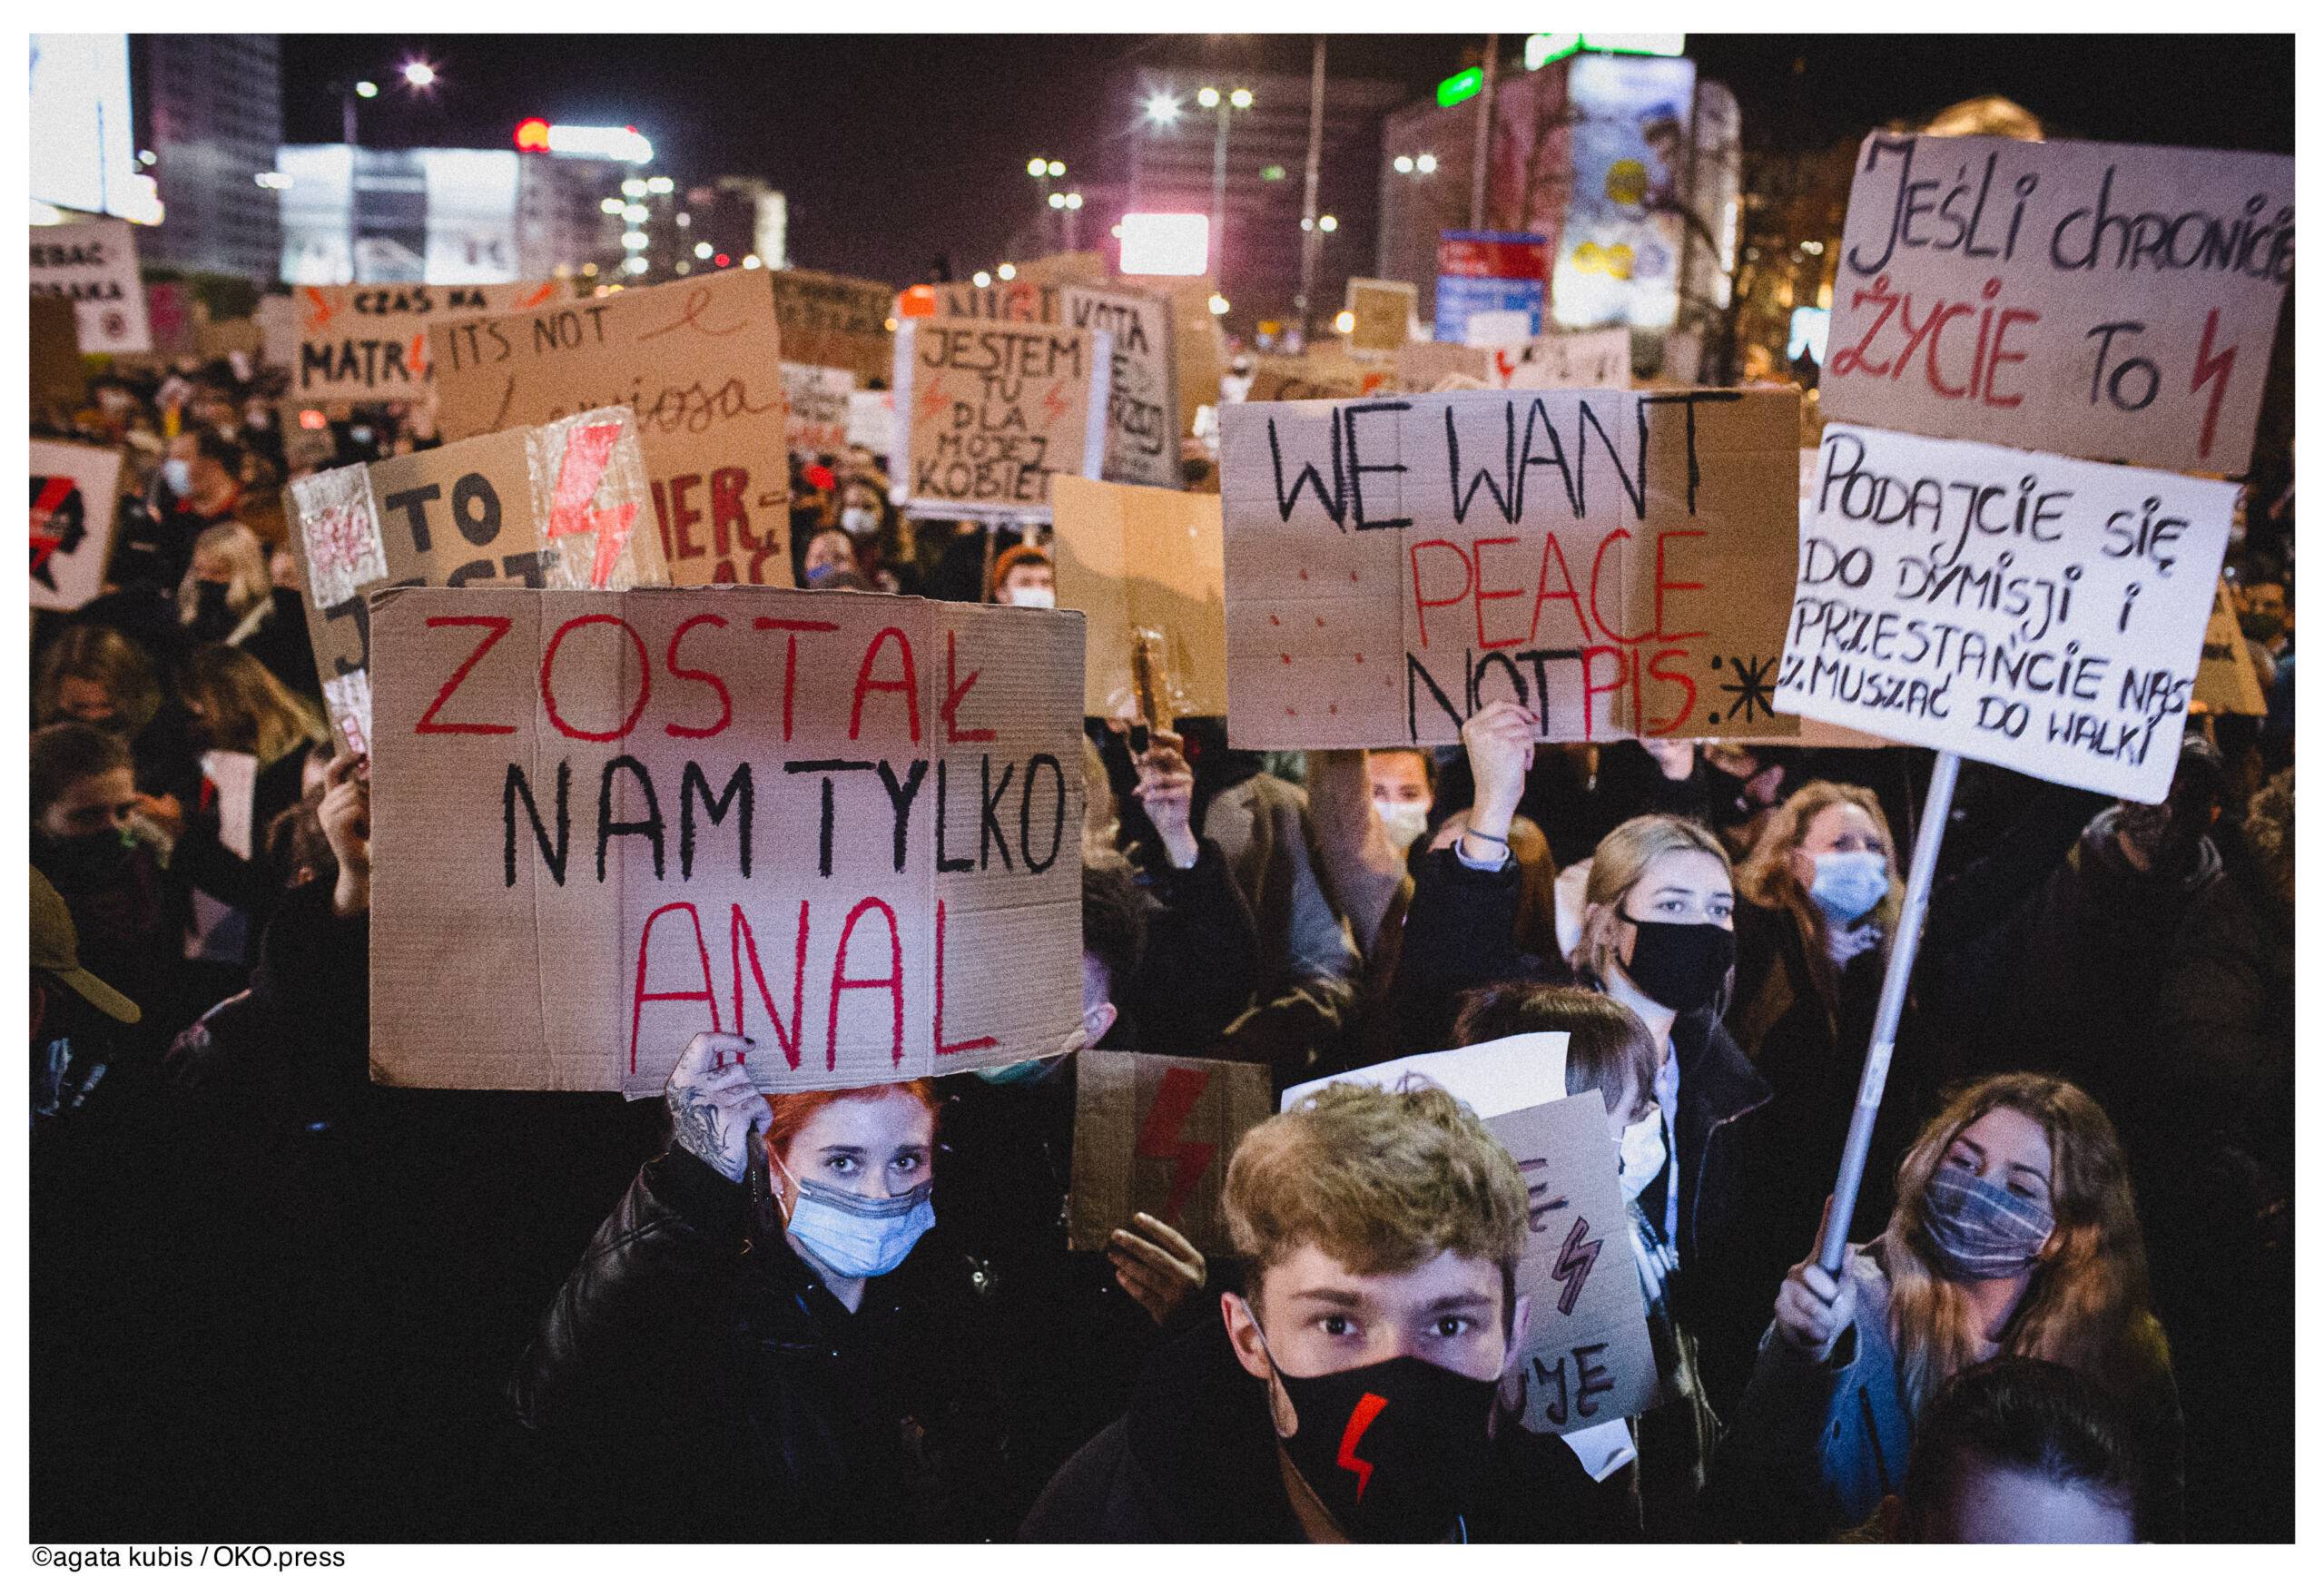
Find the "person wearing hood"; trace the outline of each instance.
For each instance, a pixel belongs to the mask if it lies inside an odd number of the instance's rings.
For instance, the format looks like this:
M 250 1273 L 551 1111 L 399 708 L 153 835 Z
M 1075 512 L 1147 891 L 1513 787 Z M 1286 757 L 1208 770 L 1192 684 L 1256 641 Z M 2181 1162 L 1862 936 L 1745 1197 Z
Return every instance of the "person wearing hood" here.
M 1620 1540 L 1630 1533 L 1620 1489 L 1595 1484 L 1562 1442 L 1521 1430 L 1502 1409 L 1501 1383 L 1521 1357 L 1530 1309 L 1513 1288 L 1528 1231 L 1527 1194 L 1513 1160 L 1472 1112 L 1443 1089 L 1422 1083 L 1393 1090 L 1332 1083 L 1245 1135 L 1228 1165 L 1222 1206 L 1246 1280 L 1219 1296 L 1217 1322 L 1204 1320 L 1150 1365 L 1128 1409 L 1059 1471 L 1019 1532 L 1036 1543 L 1476 1543 Z
M 743 1036 L 703 1031 L 686 1044 L 665 1088 L 673 1134 L 667 1151 L 645 1165 L 554 1300 L 508 1385 L 519 1421 L 576 1475 L 603 1473 L 602 1494 L 573 1493 L 573 1516 L 596 1525 L 561 1537 L 808 1542 L 961 1538 L 990 1488 L 979 1471 L 990 1411 L 976 1405 L 983 1382 L 965 1332 L 968 1278 L 952 1274 L 953 1252 L 932 1243 L 940 1097 L 932 1079 L 764 1096 L 741 1061 L 753 1044 Z M 715 1469 L 699 1493 L 641 1470 L 689 1463 Z

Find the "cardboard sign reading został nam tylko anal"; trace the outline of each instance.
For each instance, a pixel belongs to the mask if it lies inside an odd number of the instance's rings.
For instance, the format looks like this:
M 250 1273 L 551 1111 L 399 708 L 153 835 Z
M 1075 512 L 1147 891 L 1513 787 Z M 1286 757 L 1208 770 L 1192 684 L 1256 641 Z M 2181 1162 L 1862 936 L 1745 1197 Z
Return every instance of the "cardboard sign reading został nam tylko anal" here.
M 367 751 L 372 728 L 368 593 L 389 586 L 501 585 L 576 590 L 616 591 L 667 584 L 668 573 L 654 532 L 643 528 L 648 508 L 645 469 L 630 409 L 617 407 L 584 412 L 538 428 L 517 428 L 365 466 L 337 468 L 298 478 L 284 492 L 290 548 L 300 567 L 311 646 L 335 736 L 352 751 Z
M 1082 1023 L 1079 862 L 1082 620 L 1076 614 L 898 598 L 724 587 L 590 594 L 488 589 L 388 591 L 371 601 L 374 704 L 371 1056 L 377 1080 L 428 1087 L 657 1091 L 690 1036 L 712 1029 L 753 1037 L 749 1069 L 763 1089 L 851 1088 L 1060 1053 Z
M 1243 404 L 1222 409 L 1230 737 L 1238 747 L 1263 749 L 1452 744 L 1465 718 L 1493 700 L 1512 699 L 1535 711 L 1542 741 L 1790 733 L 1792 725 L 1768 707 L 1797 555 L 1798 401 L 1793 391 L 1466 391 L 1345 401 Z
M 736 271 L 505 315 L 438 325 L 428 331 L 441 426 L 448 439 L 559 419 L 579 409 L 625 403 L 634 409 L 650 485 L 654 521 L 675 584 L 790 584 L 787 437 L 778 331 L 768 270 Z

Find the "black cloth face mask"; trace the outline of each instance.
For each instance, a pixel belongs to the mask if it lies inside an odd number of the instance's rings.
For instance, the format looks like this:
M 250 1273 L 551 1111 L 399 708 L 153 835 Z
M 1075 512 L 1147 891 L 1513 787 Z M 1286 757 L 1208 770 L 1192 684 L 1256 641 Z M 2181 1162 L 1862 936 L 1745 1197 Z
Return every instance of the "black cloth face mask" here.
M 1360 1543 L 1423 1543 L 1440 1541 L 1454 1529 L 1463 1498 L 1482 1482 L 1491 1448 L 1490 1422 L 1498 1380 L 1472 1378 L 1414 1356 L 1406 1355 L 1334 1374 L 1304 1377 L 1274 1369 L 1297 1415 L 1296 1434 L 1280 1441 L 1292 1464 L 1343 1533 Z
M 1630 960 L 1622 964 L 1624 971 L 1643 993 L 1680 1016 L 1698 1010 L 1712 1003 L 1735 963 L 1736 947 L 1733 931 L 1713 922 L 1673 922 L 1631 920 L 1637 932 Z

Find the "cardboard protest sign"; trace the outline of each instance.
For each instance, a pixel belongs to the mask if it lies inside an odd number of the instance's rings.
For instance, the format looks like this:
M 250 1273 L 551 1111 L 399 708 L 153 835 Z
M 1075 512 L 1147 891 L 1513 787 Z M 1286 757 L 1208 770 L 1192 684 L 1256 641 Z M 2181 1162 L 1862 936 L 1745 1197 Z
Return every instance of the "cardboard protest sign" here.
M 195 355 L 197 328 L 207 317 L 197 310 L 197 302 L 189 287 L 181 281 L 164 281 L 145 285 L 148 329 L 153 353 L 168 358 Z
M 2247 468 L 2278 316 L 2293 265 L 2293 159 L 2288 155 L 1995 137 L 1929 137 L 1874 132 L 1862 143 L 1850 194 L 1822 386 L 1823 409 L 1833 420 L 2162 468 L 2238 473 Z
M 1389 387 L 1396 380 L 1393 370 L 1376 362 L 1364 363 L 1335 351 L 1298 356 L 1261 356 L 1254 358 L 1251 383 L 1244 403 L 1354 399 Z
M 1051 324 L 1101 330 L 1112 336 L 1111 379 L 1108 399 L 1107 448 L 1102 474 L 1105 480 L 1163 488 L 1180 487 L 1178 393 L 1174 351 L 1175 332 L 1168 304 L 1158 298 L 1075 282 L 1045 283 L 1022 278 L 980 290 L 969 286 L 946 286 L 938 293 L 942 311 L 954 316 Z
M 336 468 L 299 478 L 286 489 L 290 546 L 305 584 L 308 621 L 320 678 L 335 734 L 353 751 L 367 751 L 373 729 L 369 593 L 393 586 L 517 585 L 564 589 L 618 590 L 667 583 L 668 572 L 652 532 L 638 529 L 647 499 L 644 465 L 630 409 L 614 406 L 533 429 L 513 429 L 373 464 Z
M 1800 517 L 1797 583 L 1775 697 L 1778 709 L 1977 759 L 2054 782 L 2149 803 L 2164 797 L 2171 778 L 2237 490 L 2228 483 L 1834 424 L 1825 429 L 1817 491 Z
M 1607 1131 L 1603 1099 L 1593 1090 L 1571 1098 L 1565 1094 L 1566 1034 L 1537 1031 L 1444 1051 L 1414 1055 L 1295 1086 L 1282 1097 L 1284 1111 L 1330 1082 L 1356 1082 L 1395 1090 L 1415 1080 L 1439 1085 L 1466 1104 L 1510 1153 L 1528 1190 L 1529 1235 L 1515 1280 L 1518 1295 L 1531 1297 L 1530 1321 L 1520 1366 L 1503 1391 L 1525 1427 L 1537 1433 L 1565 1434 L 1638 1414 L 1655 1399 L 1658 1377 L 1613 1142 Z
M 1487 390 L 1329 403 L 1232 406 L 1222 411 L 1230 736 L 1243 749 L 1448 744 L 1477 707 L 1507 697 L 1535 711 L 1543 741 L 1792 731 L 1768 708 L 1797 547 L 1797 394 L 1781 390 L 1503 392 Z
M 790 583 L 788 463 L 781 373 L 782 351 L 766 270 L 739 270 L 514 314 L 441 325 L 430 330 L 430 352 L 437 365 L 439 420 L 447 439 L 560 419 L 578 409 L 621 402 L 634 408 L 662 551 L 675 584 Z
M 30 445 L 31 606 L 62 611 L 77 608 L 94 598 L 101 588 L 111 545 L 123 455 L 117 448 L 34 439 Z
M 1173 321 L 1173 352 L 1177 360 L 1179 396 L 1177 403 L 1182 437 L 1194 436 L 1199 411 L 1206 408 L 1215 409 L 1221 400 L 1221 382 L 1226 367 L 1225 341 L 1219 318 L 1210 312 L 1207 303 L 1213 288 L 1206 281 L 1191 280 L 1173 282 L 1167 291 Z
M 1561 1434 L 1641 1413 L 1655 1400 L 1659 1385 L 1613 1142 L 1607 1131 L 1603 1100 L 1594 1090 L 1485 1119 L 1486 1125 L 1513 1158 L 1527 1188 L 1529 1235 L 1517 1276 L 1518 1293 L 1530 1298 L 1530 1320 L 1515 1382 L 1514 1407 L 1522 1426 L 1536 1433 Z
M 566 294 L 565 285 L 554 281 L 503 284 L 357 286 L 300 286 L 288 301 L 298 330 L 290 394 L 307 400 L 352 402 L 422 398 L 432 371 L 428 331 L 436 324 L 531 309 Z
M 2268 708 L 2256 667 L 2222 581 L 2220 585 L 2203 636 L 2201 657 L 2191 698 L 2215 713 L 2263 715 Z
M 1137 651 L 1144 642 L 1148 665 L 1159 661 L 1165 697 L 1175 715 L 1221 715 L 1226 711 L 1223 527 L 1219 498 L 1059 477 L 1054 484 L 1054 559 L 1059 604 L 1086 615 L 1088 636 L 1084 708 L 1087 716 L 1125 716 L 1136 687 Z
M 34 295 L 30 298 L 28 356 L 32 408 L 35 410 L 53 404 L 76 409 L 87 395 L 86 377 L 79 350 L 74 302 L 59 297 Z
M 1068 1247 L 1075 1251 L 1103 1250 L 1112 1229 L 1130 1226 L 1133 1214 L 1143 1210 L 1177 1229 L 1208 1257 L 1232 1252 L 1219 1203 L 1227 1162 L 1243 1135 L 1270 1115 L 1270 1076 L 1264 1065 L 1089 1050 L 1078 1059 Z
M 783 362 L 781 369 L 786 408 L 786 441 L 792 454 L 812 463 L 826 456 L 843 456 L 850 439 L 850 403 L 854 394 L 854 375 L 846 370 Z
M 299 363 L 300 322 L 301 314 L 299 302 L 288 294 L 269 294 L 259 299 L 253 316 L 258 326 L 262 360 L 271 365 L 296 370 Z
M 885 458 L 893 444 L 893 409 L 891 390 L 881 390 L 852 392 L 849 399 L 847 440 L 851 446 L 861 445 L 878 457 Z
M 1349 349 L 1361 352 L 1393 352 L 1411 338 L 1410 329 L 1417 301 L 1417 287 L 1407 281 L 1351 278 L 1346 286 L 1346 310 L 1353 315 L 1354 324 L 1348 337 Z
M 69 300 L 74 306 L 79 350 L 84 354 L 151 352 L 153 346 L 133 227 L 123 220 L 99 220 L 86 222 L 31 227 L 30 255 L 30 292 Z
M 758 271 L 772 285 L 783 353 L 791 362 L 849 370 L 862 382 L 888 377 L 892 360 L 892 335 L 887 324 L 894 313 L 894 292 L 889 286 L 868 281 L 799 269 Z
M 372 1062 L 377 1081 L 426 1087 L 657 1091 L 692 1034 L 715 1029 L 754 1038 L 747 1067 L 763 1089 L 853 1087 L 1057 1055 L 1081 1029 L 1079 617 L 1070 614 L 891 597 L 735 587 L 576 594 L 495 587 L 383 591 L 370 604 L 374 666 Z
M 1506 385 L 1514 389 L 1582 388 L 1626 389 L 1631 387 L 1630 340 L 1628 328 L 1618 326 L 1609 329 L 1538 336 L 1526 348 L 1524 358 L 1512 369 Z
M 1487 349 L 1432 340 L 1409 341 L 1395 347 L 1395 384 L 1405 391 L 1422 393 L 1435 391 L 1446 378 L 1456 377 L 1473 380 L 1475 385 L 1491 386 L 1500 383 L 1492 352 Z
M 1113 350 L 1111 336 L 1101 331 L 946 316 L 906 320 L 897 334 L 893 393 L 906 452 L 893 458 L 894 498 L 916 510 L 954 517 L 1021 520 L 1049 516 L 1049 479 L 1058 475 L 1099 476 L 1108 440 L 1107 417 Z

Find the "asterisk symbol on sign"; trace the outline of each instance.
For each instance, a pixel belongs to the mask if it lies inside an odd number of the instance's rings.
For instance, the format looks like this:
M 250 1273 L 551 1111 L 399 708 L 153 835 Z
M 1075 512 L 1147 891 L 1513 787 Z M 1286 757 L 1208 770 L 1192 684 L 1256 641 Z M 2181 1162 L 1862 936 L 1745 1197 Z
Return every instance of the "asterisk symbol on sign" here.
M 1723 690 L 1736 698 L 1729 710 L 1729 716 L 1750 720 L 1762 712 L 1773 716 L 1771 691 L 1772 671 L 1775 665 L 1773 658 L 1738 656 L 1728 659 L 1737 681 L 1722 685 Z

